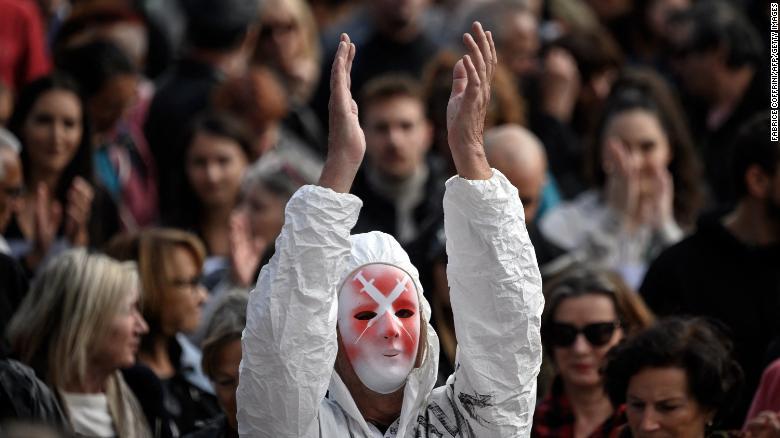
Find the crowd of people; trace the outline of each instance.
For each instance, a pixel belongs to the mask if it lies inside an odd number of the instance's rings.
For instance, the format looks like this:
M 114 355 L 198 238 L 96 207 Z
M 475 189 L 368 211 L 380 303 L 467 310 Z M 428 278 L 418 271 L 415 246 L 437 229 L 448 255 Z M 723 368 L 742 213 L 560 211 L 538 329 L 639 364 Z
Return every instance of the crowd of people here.
M 455 437 L 780 437 L 780 143 L 770 140 L 769 2 L 718 0 L 0 0 L 0 432 L 3 436 L 198 437 L 264 436 Z

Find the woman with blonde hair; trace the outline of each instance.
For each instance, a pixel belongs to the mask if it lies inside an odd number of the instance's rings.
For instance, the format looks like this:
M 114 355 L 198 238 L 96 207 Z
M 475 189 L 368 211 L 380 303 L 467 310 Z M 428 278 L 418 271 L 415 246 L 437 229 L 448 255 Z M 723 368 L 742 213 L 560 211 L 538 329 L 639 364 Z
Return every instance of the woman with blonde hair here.
M 319 79 L 321 51 L 319 41 L 319 33 L 310 6 L 303 0 L 267 0 L 262 3 L 258 12 L 260 29 L 257 44 L 253 58 L 256 63 L 270 66 L 278 73 L 289 93 L 293 102 L 304 104 L 307 103 Z
M 125 372 L 128 383 L 141 401 L 151 426 L 165 436 L 176 436 L 193 430 L 220 412 L 205 377 L 201 379 L 197 365 L 200 360 L 199 353 L 181 334 L 192 334 L 200 324 L 203 306 L 207 298 L 206 290 L 200 283 L 206 253 L 204 245 L 194 234 L 175 229 L 153 228 L 131 235 L 120 236 L 110 243 L 107 252 L 118 259 L 135 261 L 138 266 L 144 301 L 144 316 L 149 323 L 149 332 L 141 341 L 137 365 Z
M 31 366 L 39 377 L 58 393 L 71 427 L 78 436 L 99 436 L 146 437 L 151 436 L 139 403 L 126 384 L 118 370 L 132 365 L 143 334 L 149 330 L 139 310 L 139 284 L 136 269 L 132 263 L 120 263 L 102 255 L 90 254 L 82 249 L 68 250 L 54 259 L 42 269 L 9 326 L 8 335 L 12 350 L 22 361 Z

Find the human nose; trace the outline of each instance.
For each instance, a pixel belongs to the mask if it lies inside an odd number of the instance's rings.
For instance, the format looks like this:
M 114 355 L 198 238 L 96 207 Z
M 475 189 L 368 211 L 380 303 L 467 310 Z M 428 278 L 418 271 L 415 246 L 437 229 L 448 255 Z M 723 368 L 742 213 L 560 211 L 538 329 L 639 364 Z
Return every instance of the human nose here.
M 143 317 L 139 312 L 136 312 L 136 329 L 139 334 L 145 334 L 149 332 L 149 327 L 147 323 Z
M 204 286 L 203 286 L 199 284 L 197 287 L 197 291 L 196 291 L 198 303 L 199 305 L 205 302 L 208 296 L 208 294 Z
M 572 346 L 572 351 L 579 353 L 586 353 L 590 351 L 591 347 L 590 343 L 586 339 L 583 333 L 577 333 L 576 337 Z
M 659 429 L 659 424 L 657 416 L 655 412 L 652 408 L 646 408 L 641 414 L 641 420 L 639 425 L 641 431 L 646 432 L 651 432 Z
M 207 179 L 211 182 L 215 182 L 219 180 L 221 172 L 220 166 L 215 163 L 209 163 L 206 167 L 206 175 Z

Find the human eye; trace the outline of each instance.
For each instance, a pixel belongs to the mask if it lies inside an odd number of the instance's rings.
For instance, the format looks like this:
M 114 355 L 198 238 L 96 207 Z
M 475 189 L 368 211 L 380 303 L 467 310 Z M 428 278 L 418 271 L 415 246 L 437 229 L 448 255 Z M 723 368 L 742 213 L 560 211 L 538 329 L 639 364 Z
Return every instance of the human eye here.
M 653 151 L 655 149 L 656 143 L 654 140 L 644 140 L 639 143 L 640 150 L 644 153 L 649 153 Z
M 413 316 L 414 312 L 408 309 L 402 309 L 398 311 L 394 314 L 399 318 L 409 318 Z
M 377 313 L 370 311 L 364 311 L 356 314 L 354 317 L 359 320 L 369 320 L 375 317 Z
M 38 113 L 34 115 L 33 120 L 36 124 L 47 124 L 51 123 L 53 119 L 51 115 L 47 113 Z
M 665 412 L 671 412 L 679 408 L 681 404 L 674 402 L 662 402 L 657 405 L 657 407 L 658 411 Z

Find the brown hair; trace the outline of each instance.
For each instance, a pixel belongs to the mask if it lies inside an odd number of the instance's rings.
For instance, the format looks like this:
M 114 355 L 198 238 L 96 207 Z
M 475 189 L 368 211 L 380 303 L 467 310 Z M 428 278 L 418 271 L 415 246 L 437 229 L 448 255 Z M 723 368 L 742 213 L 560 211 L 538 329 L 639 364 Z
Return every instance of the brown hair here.
M 256 66 L 251 68 L 244 76 L 228 80 L 216 88 L 212 95 L 214 108 L 230 113 L 245 122 L 247 126 L 265 125 L 272 122 L 278 122 L 288 114 L 288 103 L 285 90 L 276 76 L 269 68 Z
M 391 73 L 376 77 L 368 81 L 363 87 L 359 95 L 360 101 L 359 103 L 362 108 L 361 114 L 366 115 L 368 108 L 378 102 L 382 102 L 397 97 L 406 97 L 417 101 L 424 106 L 424 100 L 421 85 L 418 81 L 409 76 L 395 73 Z
M 605 109 L 590 143 L 586 163 L 586 171 L 592 183 L 597 187 L 603 187 L 607 179 L 602 166 L 602 146 L 606 129 L 610 120 L 619 113 L 636 109 L 647 110 L 657 117 L 669 141 L 672 158 L 668 168 L 673 180 L 674 194 L 673 206 L 675 219 L 683 228 L 692 226 L 703 203 L 703 196 L 700 184 L 701 166 L 695 151 L 692 138 L 680 102 L 673 90 L 657 73 L 647 69 L 632 69 L 624 72 L 614 86 L 607 101 Z
M 556 310 L 565 299 L 594 294 L 607 296 L 612 300 L 616 315 L 627 338 L 651 325 L 655 318 L 640 296 L 627 285 L 618 274 L 613 272 L 580 265 L 575 265 L 555 276 L 545 287 L 545 306 L 542 316 L 542 343 L 547 352 L 551 351 L 549 340 L 545 335 L 549 326 L 553 321 Z
M 143 294 L 143 315 L 150 328 L 150 332 L 143 339 L 150 339 L 161 330 L 162 305 L 167 284 L 167 275 L 170 268 L 168 263 L 171 258 L 171 252 L 177 248 L 185 248 L 193 257 L 199 270 L 206 257 L 206 249 L 201 240 L 194 234 L 177 229 L 167 228 L 151 228 L 138 233 L 121 235 L 116 237 L 110 241 L 106 248 L 106 253 L 119 260 L 132 260 L 137 263 Z

